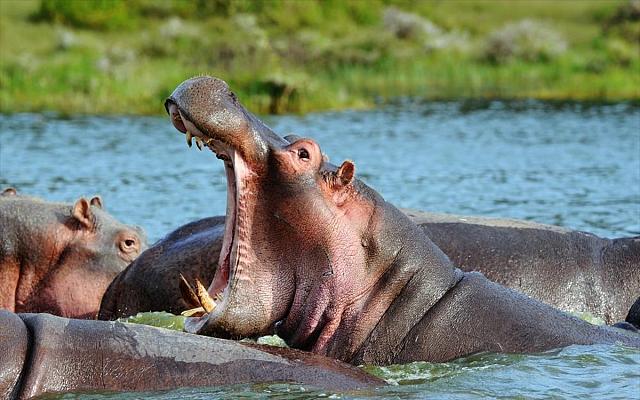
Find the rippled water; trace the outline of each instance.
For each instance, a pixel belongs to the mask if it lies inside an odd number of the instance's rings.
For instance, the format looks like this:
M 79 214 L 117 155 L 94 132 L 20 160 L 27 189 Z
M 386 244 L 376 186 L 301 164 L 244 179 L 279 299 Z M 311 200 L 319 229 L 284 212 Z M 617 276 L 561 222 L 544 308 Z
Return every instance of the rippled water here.
M 409 101 L 372 111 L 324 113 L 266 118 L 266 122 L 281 134 L 292 132 L 316 139 L 335 164 L 347 158 L 355 160 L 358 176 L 398 206 L 450 213 L 520 218 L 584 230 L 608 237 L 640 234 L 640 107 L 627 104 L 607 105 L 551 104 L 532 102 L 504 103 L 422 103 Z M 72 201 L 80 195 L 102 194 L 106 208 L 125 222 L 141 225 L 147 230 L 151 243 L 187 221 L 225 212 L 226 188 L 222 165 L 209 153 L 186 148 L 184 137 L 172 128 L 167 118 L 99 117 L 59 118 L 53 115 L 24 114 L 0 117 L 0 187 L 13 185 L 23 192 L 53 200 Z M 170 399 L 239 398 L 426 398 L 460 399 L 477 398 L 640 398 L 640 351 L 613 346 L 575 346 L 539 355 L 477 355 L 446 364 L 417 363 L 369 370 L 397 385 L 372 391 L 355 393 L 328 393 L 293 384 L 249 385 L 209 389 L 188 389 L 152 394 L 156 397 Z M 141 398 L 150 394 L 121 394 L 67 395 L 63 398 Z
M 569 105 L 555 106 L 543 103 L 489 103 L 475 109 L 464 103 L 407 103 L 372 111 L 324 113 L 266 118 L 267 123 L 281 134 L 292 132 L 315 138 L 335 164 L 347 158 L 354 160 L 358 176 L 398 206 L 451 213 L 520 218 L 585 230 L 607 237 L 640 234 L 640 107 L 624 104 L 600 106 Z M 167 118 L 116 118 L 84 117 L 61 119 L 51 116 L 27 114 L 0 117 L 0 186 L 12 185 L 25 192 L 54 200 L 71 201 L 80 195 L 101 194 L 108 209 L 122 220 L 145 226 L 152 242 L 182 224 L 199 218 L 225 213 L 226 185 L 221 162 L 208 153 L 187 148 L 183 136 L 173 129 Z
M 260 398 L 279 399 L 307 399 L 322 398 L 345 399 L 417 399 L 421 398 L 438 399 L 620 399 L 628 400 L 640 397 L 640 351 L 613 346 L 571 346 L 561 350 L 535 355 L 481 354 L 447 363 L 437 364 L 423 362 L 368 370 L 390 382 L 391 386 L 363 391 L 343 393 L 335 393 L 292 384 L 237 385 L 220 388 L 193 388 L 151 393 L 65 395 L 56 398 L 65 399 L 135 399 L 151 397 L 158 399 L 252 399 Z
M 220 388 L 193 388 L 151 393 L 65 395 L 57 398 L 70 399 L 133 399 L 151 396 L 158 399 L 176 400 L 256 398 L 283 399 L 305 399 L 324 398 L 347 399 L 384 399 L 388 398 L 405 399 L 425 398 L 432 399 L 586 399 L 632 399 L 640 397 L 640 350 L 608 345 L 572 346 L 562 349 L 533 355 L 479 354 L 446 363 L 434 363 L 420 362 L 382 367 L 362 367 L 367 371 L 386 380 L 391 386 L 363 391 L 335 393 L 300 385 L 279 383 L 275 384 L 237 385 Z M 180 330 L 184 319 L 164 313 L 142 313 L 125 321 L 146 324 Z M 262 343 L 277 344 L 271 337 Z

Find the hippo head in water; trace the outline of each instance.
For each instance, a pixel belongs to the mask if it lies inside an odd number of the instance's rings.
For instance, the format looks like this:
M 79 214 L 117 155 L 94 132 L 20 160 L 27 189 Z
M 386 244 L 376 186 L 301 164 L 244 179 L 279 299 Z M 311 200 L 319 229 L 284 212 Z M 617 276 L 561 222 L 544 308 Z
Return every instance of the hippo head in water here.
M 326 354 L 328 345 L 338 342 L 344 320 L 359 320 L 358 326 L 364 326 L 361 320 L 378 319 L 397 288 L 385 285 L 385 269 L 379 267 L 392 265 L 402 250 L 402 234 L 381 231 L 387 218 L 406 218 L 398 212 L 385 214 L 384 201 L 376 192 L 354 178 L 355 166 L 351 161 L 345 161 L 338 167 L 328 163 L 316 141 L 305 138 L 281 138 L 241 106 L 224 81 L 209 77 L 198 77 L 183 82 L 166 101 L 165 106 L 174 126 L 186 135 L 188 144 L 195 138 L 199 148 L 205 144 L 224 162 L 228 184 L 227 219 L 222 249 L 215 275 L 207 290 L 209 296 L 215 303 L 211 312 L 203 316 L 189 319 L 186 324 L 187 330 L 202 334 L 235 338 L 268 334 L 276 331 L 292 346 Z M 377 297 L 377 301 L 372 302 L 368 295 L 377 286 Z M 365 337 L 368 331 L 356 332 L 357 337 Z M 343 338 L 352 345 L 356 344 L 350 331 L 351 339 Z M 415 234 L 421 233 L 413 224 L 409 224 Z M 385 246 L 377 245 L 380 240 L 386 240 Z
M 373 190 L 355 178 L 355 164 L 346 160 L 338 168 L 327 161 L 316 142 L 303 138 L 282 139 L 241 106 L 224 81 L 208 77 L 199 77 L 181 83 L 165 104 L 174 126 L 186 135 L 188 144 L 195 138 L 198 147 L 207 146 L 224 162 L 228 185 L 228 198 L 224 237 L 216 271 L 208 289 L 196 282 L 196 291 L 187 281 L 182 284 L 183 295 L 188 303 L 201 306 L 203 314 L 186 319 L 185 330 L 195 333 L 232 338 L 248 337 L 277 333 L 292 347 L 304 349 L 356 364 L 369 363 L 384 364 L 422 360 L 443 361 L 482 351 L 536 352 L 575 343 L 610 343 L 618 341 L 640 347 L 640 340 L 593 326 L 489 281 L 478 273 L 462 274 L 416 224 Z
M 49 202 L 17 193 L 16 189 L 8 188 L 0 194 L 0 307 L 14 312 L 45 312 L 70 318 L 95 318 L 104 292 L 115 276 L 120 272 L 147 247 L 146 236 L 141 228 L 124 224 L 105 211 L 100 197 L 78 199 L 74 204 Z

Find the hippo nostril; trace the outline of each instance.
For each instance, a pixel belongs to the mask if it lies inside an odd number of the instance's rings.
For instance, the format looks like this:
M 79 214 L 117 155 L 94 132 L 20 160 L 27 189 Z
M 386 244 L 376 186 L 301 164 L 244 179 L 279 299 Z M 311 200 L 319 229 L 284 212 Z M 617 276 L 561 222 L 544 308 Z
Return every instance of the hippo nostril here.
M 172 123 L 176 129 L 183 133 L 187 133 L 187 129 L 183 121 L 179 110 L 177 105 L 171 101 L 168 100 L 165 104 L 166 109 L 169 114 Z

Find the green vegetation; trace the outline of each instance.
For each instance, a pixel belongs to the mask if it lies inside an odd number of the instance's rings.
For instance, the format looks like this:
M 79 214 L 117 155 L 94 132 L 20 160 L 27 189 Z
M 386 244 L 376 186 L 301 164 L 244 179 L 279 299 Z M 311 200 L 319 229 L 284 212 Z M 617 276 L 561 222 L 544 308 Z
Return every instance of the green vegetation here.
M 176 315 L 166 312 L 143 312 L 132 316 L 118 319 L 117 321 L 130 323 L 141 324 L 178 331 L 183 331 L 186 317 L 180 315 Z M 275 335 L 261 336 L 255 340 L 251 339 L 243 339 L 242 341 L 252 342 L 267 345 L 278 347 L 288 347 L 284 340 Z
M 609 101 L 640 99 L 640 0 L 549 1 L 545 0 L 443 0 L 423 1 L 387 0 L 195 0 L 191 1 L 171 0 L 0 0 L 0 112 L 51 111 L 66 113 L 118 113 L 155 114 L 163 112 L 162 102 L 179 82 L 194 75 L 209 74 L 225 79 L 249 108 L 262 113 L 297 112 L 333 108 L 361 108 L 402 95 L 431 99 L 478 98 L 525 98 Z
M 146 312 L 123 318 L 119 318 L 118 321 L 123 322 L 140 324 L 163 328 L 173 330 L 180 331 L 184 331 L 184 322 L 186 317 L 180 315 L 176 315 L 166 312 Z

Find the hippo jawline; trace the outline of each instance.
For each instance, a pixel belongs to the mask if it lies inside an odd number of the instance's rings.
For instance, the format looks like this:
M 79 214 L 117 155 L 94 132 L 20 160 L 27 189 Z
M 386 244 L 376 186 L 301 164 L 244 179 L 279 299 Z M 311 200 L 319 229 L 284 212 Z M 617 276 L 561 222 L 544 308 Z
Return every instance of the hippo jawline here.
M 237 233 L 243 229 L 238 225 L 245 219 L 239 218 L 239 214 L 244 215 L 247 206 L 239 201 L 241 194 L 247 185 L 248 179 L 253 172 L 238 150 L 204 133 L 190 121 L 175 103 L 168 101 L 167 110 L 175 128 L 186 135 L 188 147 L 191 147 L 192 139 L 195 138 L 198 148 L 207 147 L 216 154 L 216 157 L 224 162 L 227 184 L 227 201 L 225 230 L 217 268 L 213 279 L 205 293 L 198 294 L 203 310 L 199 316 L 186 319 L 185 330 L 197 333 L 210 317 L 214 318 L 224 310 L 229 298 L 232 284 L 240 256 L 239 252 L 242 246 L 238 245 L 241 239 Z M 209 298 L 200 298 L 201 294 Z M 211 304 L 208 308 L 205 303 Z

